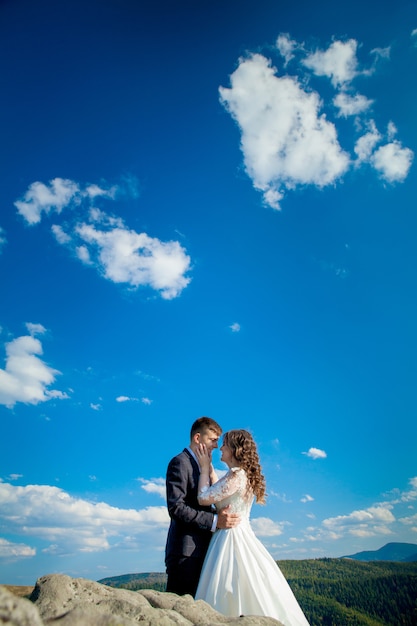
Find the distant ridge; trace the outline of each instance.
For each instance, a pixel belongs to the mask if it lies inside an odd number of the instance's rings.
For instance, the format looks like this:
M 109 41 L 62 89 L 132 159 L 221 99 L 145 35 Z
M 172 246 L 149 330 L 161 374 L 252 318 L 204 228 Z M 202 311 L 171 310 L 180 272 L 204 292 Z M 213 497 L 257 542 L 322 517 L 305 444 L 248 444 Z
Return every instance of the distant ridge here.
M 396 543 L 392 542 L 385 545 L 378 550 L 370 551 L 363 551 L 350 555 L 346 555 L 340 558 L 346 558 L 363 561 L 385 561 L 408 562 L 417 562 L 417 544 L 405 543 Z
M 151 588 L 163 590 L 165 589 L 166 581 L 166 574 L 157 572 L 149 572 L 145 573 L 134 573 L 110 577 L 104 578 L 98 581 L 99 583 L 113 587 L 123 587 L 128 588 L 132 586 L 134 587 L 138 587 L 138 582 L 140 588 Z

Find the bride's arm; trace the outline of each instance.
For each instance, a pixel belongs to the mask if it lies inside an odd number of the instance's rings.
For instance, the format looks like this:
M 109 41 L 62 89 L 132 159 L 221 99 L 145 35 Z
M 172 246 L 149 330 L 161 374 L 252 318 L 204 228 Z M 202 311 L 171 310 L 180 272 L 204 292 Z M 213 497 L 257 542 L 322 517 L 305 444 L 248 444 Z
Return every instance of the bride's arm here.
M 214 469 L 212 463 L 210 466 L 210 484 L 212 485 L 218 481 L 219 480 L 217 475 Z
M 210 485 L 218 480 L 216 473 L 214 471 L 211 461 L 211 455 L 207 449 L 206 444 L 199 444 L 199 445 L 196 451 L 196 456 L 200 466 L 200 472 L 198 488 L 198 493 L 206 488 L 210 487 Z
M 206 482 L 201 481 L 201 488 L 199 482 L 198 500 L 201 505 L 217 504 L 229 497 L 241 488 L 242 483 L 240 474 L 242 473 L 235 470 L 238 468 L 233 468 L 224 476 L 210 487 Z

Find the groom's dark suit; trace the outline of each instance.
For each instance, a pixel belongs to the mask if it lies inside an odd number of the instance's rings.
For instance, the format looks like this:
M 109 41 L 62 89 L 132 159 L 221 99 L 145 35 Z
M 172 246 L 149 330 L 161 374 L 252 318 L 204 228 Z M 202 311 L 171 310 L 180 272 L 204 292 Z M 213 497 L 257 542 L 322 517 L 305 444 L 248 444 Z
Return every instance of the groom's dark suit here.
M 169 463 L 166 478 L 167 500 L 168 511 L 171 519 L 166 545 L 165 561 L 168 575 L 167 590 L 182 595 L 188 593 L 194 596 L 196 591 L 204 559 L 212 534 L 211 530 L 214 522 L 214 514 L 210 507 L 199 505 L 197 497 L 198 492 L 199 470 L 198 464 L 188 449 L 184 449 L 182 453 L 174 457 Z

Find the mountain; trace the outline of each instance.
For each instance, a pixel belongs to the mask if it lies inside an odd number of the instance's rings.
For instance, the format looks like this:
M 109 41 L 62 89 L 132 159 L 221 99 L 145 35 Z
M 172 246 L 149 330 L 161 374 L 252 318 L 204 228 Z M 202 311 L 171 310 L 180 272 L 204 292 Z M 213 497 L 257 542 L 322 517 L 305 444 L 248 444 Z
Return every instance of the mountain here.
M 396 543 L 392 542 L 387 544 L 379 549 L 372 551 L 364 551 L 356 553 L 352 555 L 347 555 L 340 558 L 346 558 L 363 561 L 386 561 L 409 562 L 413 562 L 417 561 L 417 544 L 405 543 Z
M 166 586 L 166 573 L 149 572 L 147 573 L 138 573 L 128 574 L 104 578 L 98 581 L 100 583 L 109 586 L 118 588 L 120 587 L 134 590 L 152 588 L 160 591 L 164 591 Z

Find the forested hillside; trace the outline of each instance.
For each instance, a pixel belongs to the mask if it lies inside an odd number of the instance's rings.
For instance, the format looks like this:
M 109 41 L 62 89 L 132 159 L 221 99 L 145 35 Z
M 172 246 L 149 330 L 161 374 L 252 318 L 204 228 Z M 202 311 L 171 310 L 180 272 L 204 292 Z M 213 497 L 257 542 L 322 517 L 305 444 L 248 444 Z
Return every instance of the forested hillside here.
M 370 563 L 354 561 L 346 559 L 318 559 L 297 561 L 278 561 L 279 566 L 287 579 L 312 626 L 325 625 L 331 626 L 362 625 L 417 626 L 417 563 L 375 562 Z
M 317 559 L 313 560 L 278 560 L 278 564 L 289 583 L 312 626 L 417 626 L 417 563 L 381 562 L 364 562 L 345 559 Z M 132 574 L 99 580 L 103 584 L 135 590 L 145 588 L 153 588 L 161 591 L 165 590 L 165 574 L 159 573 Z

